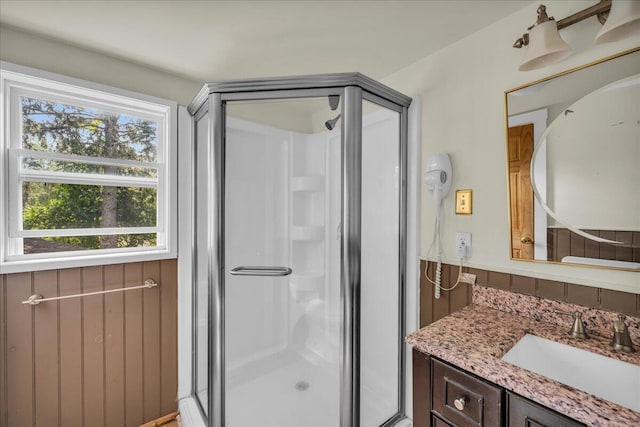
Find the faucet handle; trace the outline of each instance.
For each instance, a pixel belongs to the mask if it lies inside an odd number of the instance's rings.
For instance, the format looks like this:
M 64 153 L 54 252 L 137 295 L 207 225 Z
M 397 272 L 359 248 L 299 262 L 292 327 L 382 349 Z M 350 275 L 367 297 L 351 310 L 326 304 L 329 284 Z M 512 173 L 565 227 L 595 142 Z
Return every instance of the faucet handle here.
M 559 310 L 555 310 L 556 313 L 565 315 L 572 316 L 573 320 L 573 324 L 571 328 L 568 332 L 568 335 L 574 338 L 579 339 L 587 339 L 588 337 L 582 321 L 582 312 L 578 311 L 570 312 Z
M 624 321 L 626 316 L 619 314 L 617 320 L 613 322 L 613 328 L 614 332 L 612 341 L 610 345 L 613 349 L 617 351 L 621 351 L 627 353 L 631 353 L 635 352 L 630 336 L 628 328 Z
M 626 318 L 626 316 L 622 314 L 618 314 L 618 320 L 613 321 L 613 327 L 615 332 L 619 332 L 623 333 L 628 330 L 628 329 L 624 321 Z

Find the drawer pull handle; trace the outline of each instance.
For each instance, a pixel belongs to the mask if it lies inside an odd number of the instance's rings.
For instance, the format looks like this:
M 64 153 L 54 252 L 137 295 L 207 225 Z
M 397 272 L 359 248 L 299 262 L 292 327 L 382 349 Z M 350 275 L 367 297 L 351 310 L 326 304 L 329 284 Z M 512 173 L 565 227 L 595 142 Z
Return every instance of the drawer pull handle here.
M 462 396 L 454 400 L 454 405 L 458 410 L 463 411 L 464 409 L 467 398 L 464 396 Z

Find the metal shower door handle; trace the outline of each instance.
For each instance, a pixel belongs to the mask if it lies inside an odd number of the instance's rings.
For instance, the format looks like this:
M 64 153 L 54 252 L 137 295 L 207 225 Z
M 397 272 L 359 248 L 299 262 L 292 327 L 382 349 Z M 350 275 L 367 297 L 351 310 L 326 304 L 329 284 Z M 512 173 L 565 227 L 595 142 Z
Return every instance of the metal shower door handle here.
M 286 276 L 291 274 L 292 272 L 291 268 L 287 267 L 259 266 L 240 266 L 232 269 L 230 273 L 232 275 L 257 276 Z

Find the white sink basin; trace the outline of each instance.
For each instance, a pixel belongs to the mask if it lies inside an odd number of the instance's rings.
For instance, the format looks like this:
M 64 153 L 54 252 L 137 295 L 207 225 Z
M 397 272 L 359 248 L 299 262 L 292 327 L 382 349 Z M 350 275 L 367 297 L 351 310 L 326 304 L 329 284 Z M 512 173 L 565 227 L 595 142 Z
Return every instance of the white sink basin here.
M 503 356 L 502 360 L 521 367 L 570 386 L 636 411 L 640 411 L 640 366 L 624 362 L 570 346 L 527 334 L 510 350 Z

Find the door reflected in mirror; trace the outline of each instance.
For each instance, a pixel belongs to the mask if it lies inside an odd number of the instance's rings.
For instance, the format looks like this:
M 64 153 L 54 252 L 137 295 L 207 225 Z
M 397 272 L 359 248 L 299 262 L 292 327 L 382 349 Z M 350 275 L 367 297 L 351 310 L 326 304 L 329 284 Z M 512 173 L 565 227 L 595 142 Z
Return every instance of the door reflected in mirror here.
M 507 150 L 511 247 L 511 259 L 530 260 L 626 269 L 640 271 L 640 147 L 640 48 L 507 92 Z

